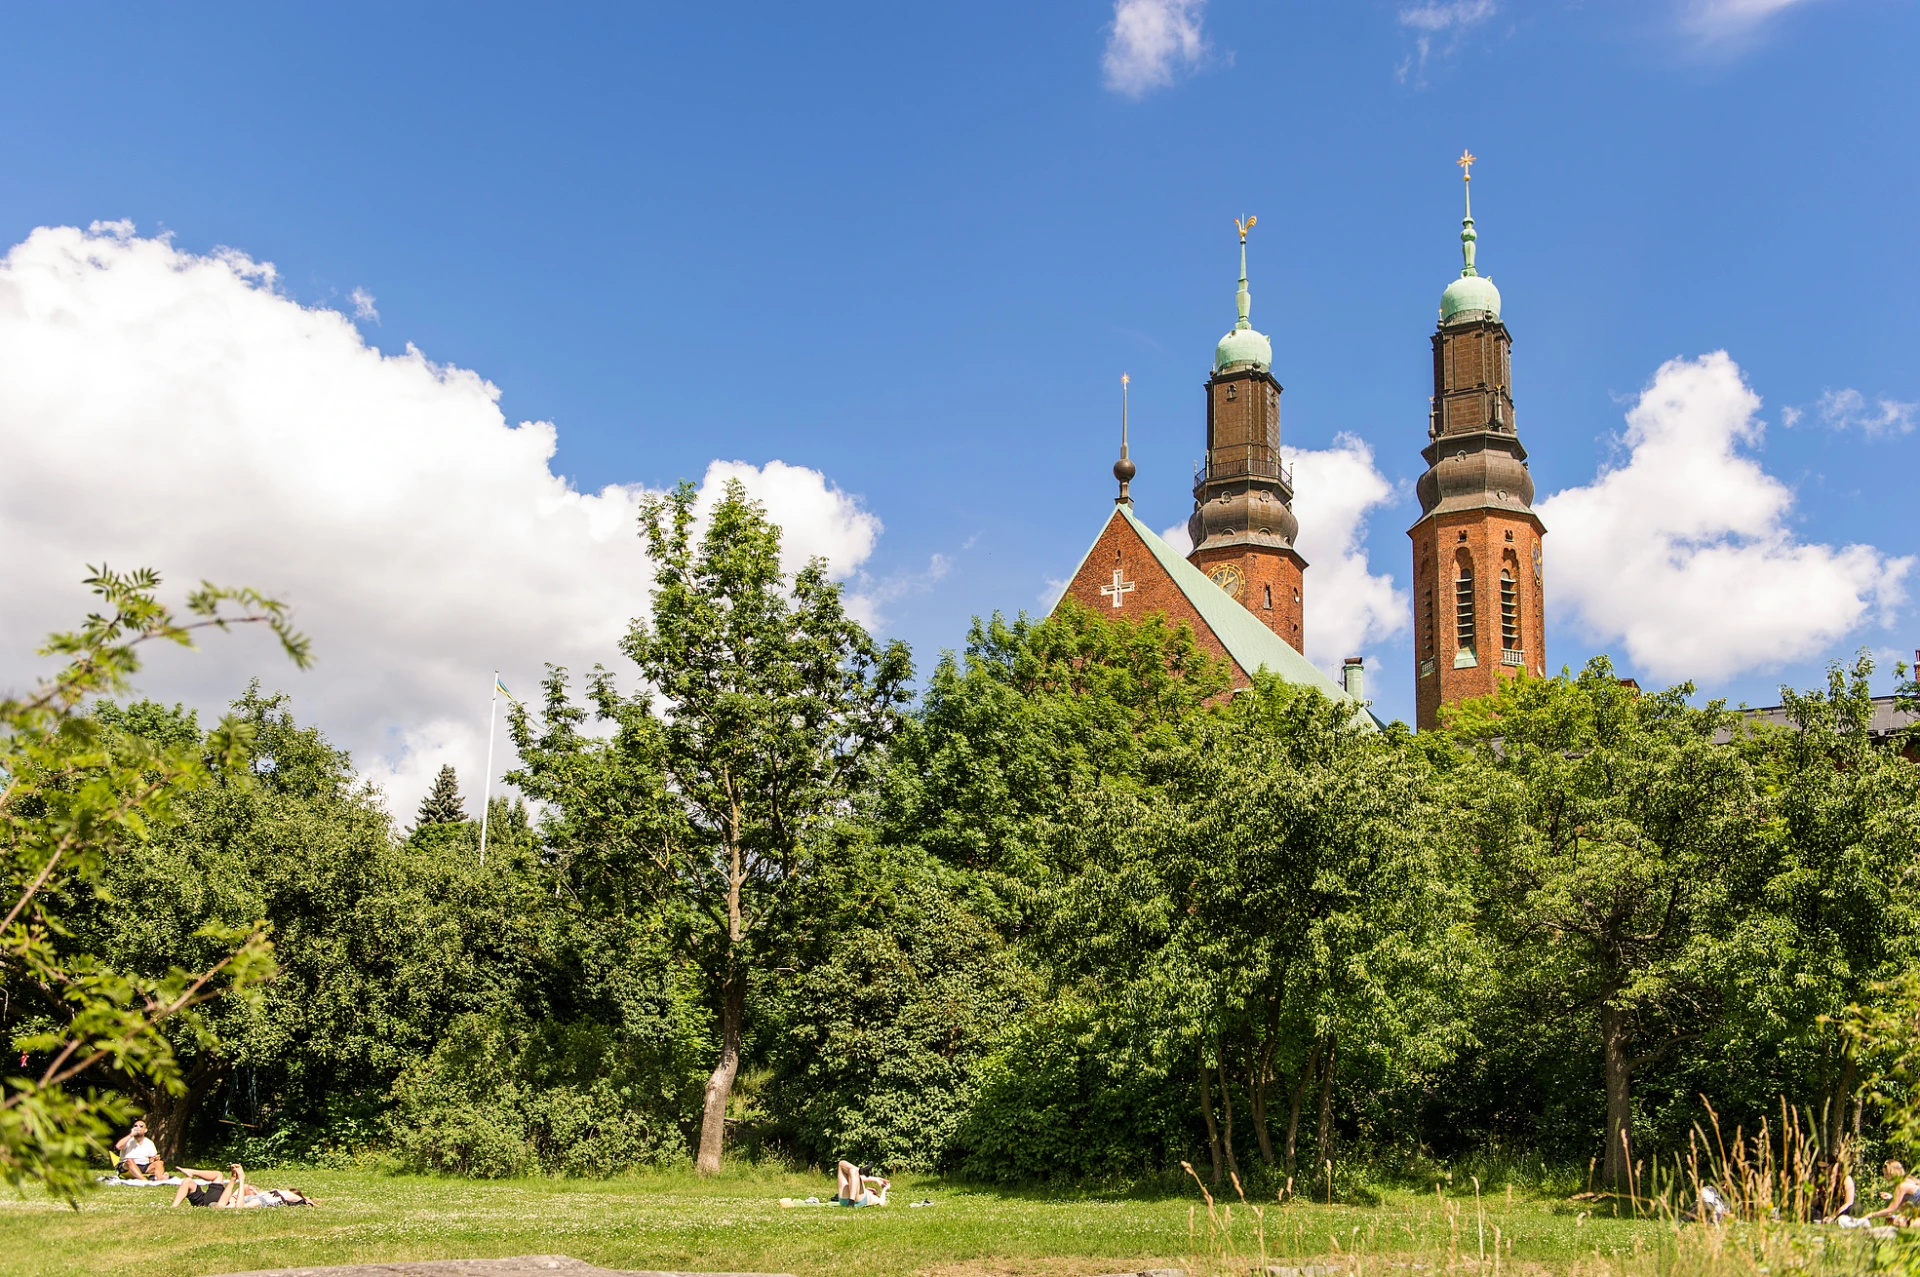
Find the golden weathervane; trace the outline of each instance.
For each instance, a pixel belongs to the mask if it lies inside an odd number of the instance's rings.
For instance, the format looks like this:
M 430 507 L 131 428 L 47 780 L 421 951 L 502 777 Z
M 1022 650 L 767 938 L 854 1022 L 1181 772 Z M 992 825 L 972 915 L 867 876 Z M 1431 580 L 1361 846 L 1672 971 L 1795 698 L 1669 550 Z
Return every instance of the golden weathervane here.
M 1240 243 L 1245 244 L 1247 233 L 1256 223 L 1257 217 L 1249 216 L 1243 220 L 1239 219 L 1233 219 L 1239 233 Z

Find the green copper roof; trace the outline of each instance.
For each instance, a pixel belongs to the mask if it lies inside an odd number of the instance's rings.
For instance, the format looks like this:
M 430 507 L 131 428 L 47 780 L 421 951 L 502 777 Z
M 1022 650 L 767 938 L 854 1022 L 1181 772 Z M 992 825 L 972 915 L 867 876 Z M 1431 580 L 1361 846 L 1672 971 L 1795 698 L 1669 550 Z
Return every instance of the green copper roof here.
M 1228 332 L 1216 346 L 1215 371 L 1222 371 L 1235 364 L 1252 363 L 1263 369 L 1270 368 L 1272 360 L 1271 342 L 1266 336 L 1251 328 L 1249 319 L 1250 301 L 1246 268 L 1245 232 L 1241 233 L 1241 268 L 1236 300 L 1238 317 L 1233 329 Z
M 1112 517 L 1125 520 L 1242 669 L 1251 672 L 1266 671 L 1290 684 L 1312 687 L 1334 701 L 1352 703 L 1356 710 L 1353 723 L 1365 731 L 1377 731 L 1382 725 L 1378 719 L 1347 694 L 1339 684 L 1261 622 L 1256 617 L 1139 520 L 1128 506 L 1117 506 Z
M 1484 312 L 1492 319 L 1500 318 L 1501 299 L 1499 292 L 1490 279 L 1476 275 L 1464 275 L 1447 286 L 1441 301 L 1440 316 L 1443 325 L 1459 315 Z
M 1270 368 L 1272 360 L 1271 342 L 1268 337 L 1248 327 L 1233 329 L 1217 343 L 1215 364 L 1216 370 L 1223 371 L 1235 364 L 1252 363 L 1263 369 Z

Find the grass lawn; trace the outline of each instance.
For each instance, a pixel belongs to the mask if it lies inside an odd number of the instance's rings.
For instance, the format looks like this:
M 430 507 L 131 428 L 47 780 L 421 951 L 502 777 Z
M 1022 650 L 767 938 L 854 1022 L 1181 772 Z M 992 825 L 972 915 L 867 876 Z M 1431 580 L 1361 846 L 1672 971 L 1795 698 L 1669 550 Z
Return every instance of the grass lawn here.
M 299 1186 L 323 1200 L 320 1208 L 237 1211 L 170 1209 L 171 1188 L 104 1188 L 85 1197 L 79 1211 L 33 1197 L 0 1202 L 0 1276 L 117 1273 L 178 1277 L 291 1265 L 560 1253 L 611 1268 L 738 1270 L 869 1277 L 1052 1274 L 1068 1277 L 1152 1267 L 1190 1267 L 1209 1254 L 1204 1206 L 1198 1212 L 1198 1241 L 1190 1240 L 1189 1213 L 1199 1195 L 1150 1197 L 994 1192 L 902 1176 L 887 1209 L 779 1208 L 778 1197 L 831 1194 L 830 1179 L 744 1169 L 707 1182 L 678 1171 L 604 1181 L 525 1180 L 494 1182 L 319 1171 L 262 1174 L 262 1184 Z M 1267 1253 L 1272 1259 L 1330 1260 L 1356 1272 L 1485 1271 L 1489 1276 L 1552 1272 L 1643 1274 L 1778 1271 L 1783 1255 L 1741 1257 L 1725 1244 L 1689 1247 L 1669 1223 L 1591 1216 L 1591 1204 L 1490 1192 L 1477 1215 L 1473 1199 L 1403 1192 L 1373 1207 L 1299 1205 L 1267 1208 Z M 1244 1206 L 1233 1219 L 1235 1249 L 1250 1265 L 1259 1253 Z M 933 1207 L 910 1210 L 905 1203 L 929 1197 Z

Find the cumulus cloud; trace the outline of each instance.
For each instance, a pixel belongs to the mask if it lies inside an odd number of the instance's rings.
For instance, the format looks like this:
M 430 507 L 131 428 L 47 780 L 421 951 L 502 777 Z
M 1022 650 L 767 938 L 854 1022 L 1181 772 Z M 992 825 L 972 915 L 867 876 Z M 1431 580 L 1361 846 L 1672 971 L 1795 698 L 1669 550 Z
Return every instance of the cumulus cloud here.
M 1415 31 L 1414 51 L 1396 67 L 1396 76 L 1403 83 L 1412 80 L 1424 84 L 1422 76 L 1433 53 L 1436 39 L 1445 40 L 1441 52 L 1450 52 L 1464 32 L 1489 20 L 1498 12 L 1497 0 L 1431 0 L 1424 3 L 1401 9 L 1398 15 L 1401 25 Z
M 1537 506 L 1546 525 L 1550 605 L 1603 643 L 1621 639 L 1634 666 L 1659 679 L 1719 678 L 1814 656 L 1867 622 L 1891 623 L 1914 559 L 1889 557 L 1871 546 L 1807 544 L 1794 539 L 1788 523 L 1794 495 L 1747 453 L 1763 439 L 1759 399 L 1725 351 L 1692 360 L 1677 359 L 1662 365 L 1627 417 L 1626 460 L 1588 485 L 1559 492 Z
M 1871 403 L 1856 389 L 1846 388 L 1838 391 L 1826 390 L 1814 408 L 1820 423 L 1830 429 L 1839 431 L 1858 429 L 1868 438 L 1911 433 L 1920 414 L 1920 403 L 1899 401 L 1887 396 L 1877 396 Z M 1793 414 L 1786 424 L 1794 425 L 1804 415 L 1797 410 L 1791 410 Z
M 643 488 L 618 485 L 583 494 L 551 469 L 557 433 L 549 422 L 507 423 L 494 387 L 473 371 L 435 364 L 414 348 L 388 355 L 368 346 L 345 314 L 302 306 L 274 291 L 274 270 L 232 249 L 197 257 L 115 222 L 89 229 L 41 228 L 0 261 L 0 537 L 9 563 L 0 580 L 0 686 L 26 687 L 45 667 L 27 654 L 49 630 L 71 626 L 90 603 L 78 582 L 85 563 L 159 567 L 176 593 L 201 578 L 255 586 L 291 601 L 318 654 L 312 672 L 294 672 L 256 635 L 213 636 L 198 653 L 157 653 L 140 683 L 148 694 L 216 710 L 254 675 L 293 694 L 298 715 L 323 727 L 406 816 L 443 762 L 455 764 L 471 804 L 481 790 L 491 670 L 524 698 L 535 692 L 544 661 L 581 671 L 598 661 L 617 662 L 617 638 L 646 605 L 651 573 L 635 529 Z M 837 580 L 852 579 L 873 550 L 881 523 L 816 470 L 716 460 L 703 477 L 707 504 L 729 478 L 739 478 L 783 526 L 788 565 L 820 554 Z M 873 601 L 856 596 L 851 605 L 871 618 Z
M 1342 433 L 1327 450 L 1283 450 L 1293 470 L 1295 491 L 1293 507 L 1300 525 L 1296 546 L 1309 564 L 1304 592 L 1306 656 L 1325 669 L 1338 670 L 1344 657 L 1361 652 L 1366 644 L 1394 636 L 1410 626 L 1408 596 L 1394 586 L 1393 577 L 1370 572 L 1366 543 L 1368 512 L 1393 498 L 1393 488 L 1375 466 L 1371 448 L 1357 437 Z M 1164 530 L 1160 537 L 1184 555 L 1193 547 L 1184 521 Z
M 1368 643 L 1393 637 L 1410 626 L 1410 601 L 1389 575 L 1370 572 L 1366 541 L 1368 513 L 1393 498 L 1393 488 L 1376 467 L 1371 448 L 1355 436 L 1340 434 L 1331 449 L 1289 451 L 1296 491 L 1294 509 L 1300 523 L 1297 547 L 1310 564 L 1304 598 L 1306 655 L 1322 668 L 1337 670 L 1345 656 L 1360 653 Z
M 350 300 L 353 305 L 353 318 L 357 320 L 371 320 L 377 323 L 380 319 L 374 295 L 366 289 L 357 287 L 350 293 Z
M 1115 0 L 1114 16 L 1102 62 L 1107 88 L 1136 100 L 1155 89 L 1171 86 L 1178 73 L 1190 71 L 1200 63 L 1207 50 L 1201 23 L 1206 0 Z

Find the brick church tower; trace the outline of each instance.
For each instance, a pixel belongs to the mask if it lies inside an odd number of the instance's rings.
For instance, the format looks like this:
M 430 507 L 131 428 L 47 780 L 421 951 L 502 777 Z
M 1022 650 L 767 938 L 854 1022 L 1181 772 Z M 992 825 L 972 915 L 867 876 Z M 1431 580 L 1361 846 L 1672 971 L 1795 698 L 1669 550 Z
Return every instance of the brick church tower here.
M 1490 693 L 1521 670 L 1536 678 L 1545 672 L 1542 561 L 1543 525 L 1531 507 L 1534 489 L 1515 423 L 1511 389 L 1510 334 L 1501 320 L 1499 291 L 1475 267 L 1476 234 L 1470 210 L 1470 152 L 1460 160 L 1468 186 L 1467 214 L 1463 223 L 1464 270 L 1443 293 L 1438 327 L 1433 337 L 1434 389 L 1429 418 L 1429 442 L 1422 454 L 1429 467 L 1416 484 L 1422 515 L 1409 531 L 1413 555 L 1417 725 L 1422 731 L 1438 727 L 1440 707 Z
M 1293 545 L 1299 526 L 1291 507 L 1293 478 L 1280 456 L 1280 384 L 1271 373 L 1271 341 L 1249 325 L 1250 298 L 1246 270 L 1246 235 L 1255 218 L 1240 223 L 1241 264 L 1235 326 L 1218 344 L 1212 373 L 1207 382 L 1206 459 L 1196 473 L 1193 492 L 1195 505 L 1187 527 L 1193 548 L 1188 560 L 1296 651 L 1303 650 L 1303 573 L 1308 564 Z

